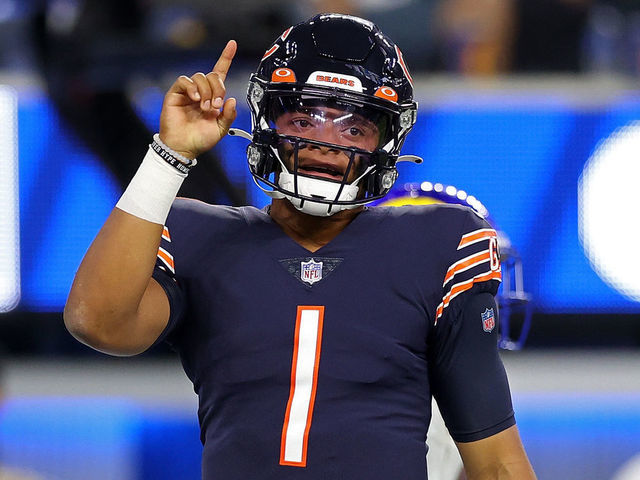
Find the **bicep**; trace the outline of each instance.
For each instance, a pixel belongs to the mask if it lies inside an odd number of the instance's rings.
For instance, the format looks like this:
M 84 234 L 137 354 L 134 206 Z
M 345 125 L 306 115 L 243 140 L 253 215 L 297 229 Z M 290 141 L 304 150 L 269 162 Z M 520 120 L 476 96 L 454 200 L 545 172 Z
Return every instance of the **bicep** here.
M 521 441 L 517 427 L 513 425 L 505 430 L 483 439 L 471 442 L 455 442 L 463 460 L 465 471 L 469 480 L 493 479 L 498 478 L 525 480 L 536 478 L 528 459 Z
M 158 260 L 138 309 L 136 322 L 138 326 L 138 334 L 135 346 L 139 353 L 162 341 L 172 344 L 175 339 L 171 337 L 177 329 L 182 320 L 186 300 L 185 293 L 181 287 L 173 271 L 168 271 L 161 260 Z
M 170 317 L 170 306 L 167 294 L 161 285 L 152 276 L 141 301 L 138 312 L 138 317 L 141 328 L 141 339 L 148 349 L 158 338 L 166 328 Z
M 456 314 L 449 317 L 445 323 L 436 327 L 442 329 L 437 335 L 430 367 L 430 378 L 433 394 L 441 409 L 444 420 L 455 441 L 471 442 L 493 435 L 509 427 L 515 423 L 507 377 L 498 353 L 497 340 L 497 327 L 489 328 L 488 324 L 483 322 L 483 315 L 498 315 L 494 297 L 489 292 L 468 294 Z
M 166 292 L 154 278 L 150 278 L 135 315 L 127 321 L 128 325 L 124 328 L 119 328 L 108 337 L 108 341 L 103 342 L 94 342 L 91 346 L 97 350 L 116 356 L 129 356 L 138 354 L 143 352 L 153 345 L 167 327 L 170 315 L 169 301 Z

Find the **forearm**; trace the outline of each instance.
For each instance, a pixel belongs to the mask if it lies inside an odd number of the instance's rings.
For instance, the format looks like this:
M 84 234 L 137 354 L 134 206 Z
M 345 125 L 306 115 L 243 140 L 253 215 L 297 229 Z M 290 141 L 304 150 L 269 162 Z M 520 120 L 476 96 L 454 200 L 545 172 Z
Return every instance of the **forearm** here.
M 115 354 L 129 354 L 138 353 L 153 343 L 167 322 L 169 315 L 168 301 L 161 287 L 151 279 L 164 223 L 176 194 L 186 175 L 169 163 L 176 159 L 155 141 L 122 197 L 102 228 L 84 258 L 76 275 L 65 309 L 65 323 L 70 332 L 80 341 L 102 351 Z M 188 166 L 181 167 L 188 171 Z
M 528 461 L 526 459 L 515 461 L 502 463 L 486 467 L 481 471 L 476 471 L 466 472 L 468 480 L 535 480 L 536 477 Z
M 535 480 L 536 478 L 521 441 L 516 424 L 499 433 L 478 441 L 466 443 L 457 443 L 464 465 L 468 480 Z
M 141 352 L 156 340 L 169 320 L 170 310 L 168 298 L 162 287 L 151 277 L 155 263 L 163 227 L 172 203 L 186 175 L 195 164 L 197 155 L 213 147 L 228 131 L 236 115 L 235 99 L 225 99 L 224 80 L 237 48 L 235 41 L 229 41 L 210 74 L 197 73 L 190 77 L 180 76 L 166 94 L 160 120 L 161 135 L 155 137 L 150 149 L 133 179 L 86 254 L 76 275 L 64 312 L 65 325 L 78 340 L 99 350 L 116 355 L 128 355 Z

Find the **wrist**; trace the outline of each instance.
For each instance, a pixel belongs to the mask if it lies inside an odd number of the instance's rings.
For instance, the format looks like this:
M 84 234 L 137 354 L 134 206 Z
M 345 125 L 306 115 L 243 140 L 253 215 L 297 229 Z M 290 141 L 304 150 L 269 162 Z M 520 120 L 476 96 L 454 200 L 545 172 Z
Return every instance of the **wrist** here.
M 154 140 L 156 140 L 168 150 L 177 154 L 181 157 L 188 160 L 193 160 L 197 158 L 201 152 L 194 152 L 180 148 L 174 148 L 176 142 L 169 140 L 168 142 L 166 141 L 167 135 L 161 132 L 154 135 Z
M 161 158 L 170 165 L 182 173 L 187 174 L 191 168 L 197 165 L 197 161 L 195 156 L 189 157 L 178 151 L 172 149 L 161 140 L 160 135 L 156 133 L 153 137 L 153 141 L 150 145 L 150 148 Z
M 159 224 L 164 224 L 172 204 L 190 168 L 174 159 L 176 166 L 170 162 L 167 155 L 162 156 L 157 152 L 152 143 L 136 173 L 118 202 L 116 207 L 141 219 Z

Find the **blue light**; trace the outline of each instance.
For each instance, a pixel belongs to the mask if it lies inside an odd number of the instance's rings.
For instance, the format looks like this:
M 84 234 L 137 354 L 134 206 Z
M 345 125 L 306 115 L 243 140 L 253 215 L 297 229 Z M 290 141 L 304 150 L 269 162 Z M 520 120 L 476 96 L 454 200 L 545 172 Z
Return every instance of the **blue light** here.
M 49 101 L 44 96 L 24 99 L 19 103 L 19 129 L 21 228 L 22 308 L 34 311 L 60 311 L 63 307 L 76 270 L 85 252 L 119 197 L 120 190 L 114 178 L 93 154 L 76 141 L 63 126 Z
M 401 183 L 411 182 L 452 185 L 474 195 L 488 210 L 501 229 L 505 231 L 522 256 L 525 289 L 532 293 L 537 310 L 550 313 L 579 312 L 605 312 L 628 313 L 640 312 L 640 303 L 629 300 L 604 283 L 592 269 L 584 254 L 578 238 L 577 183 L 585 163 L 600 141 L 618 128 L 640 117 L 640 104 L 636 96 L 612 100 L 610 104 L 585 108 L 558 101 L 536 102 L 532 99 L 477 103 L 466 109 L 459 103 L 444 102 L 421 109 L 415 129 L 407 139 L 403 152 L 421 155 L 426 160 L 422 166 L 403 164 L 399 167 Z M 113 177 L 88 150 L 78 143 L 61 123 L 47 98 L 37 95 L 19 102 L 22 297 L 21 308 L 29 310 L 60 311 L 81 258 L 120 194 L 120 189 Z M 262 207 L 270 200 L 252 184 L 246 164 L 246 142 L 237 138 L 225 138 L 215 149 L 233 182 L 246 187 L 250 203 Z M 139 104 L 145 107 L 140 113 L 152 130 L 156 129 L 162 95 L 151 89 Z M 248 111 L 240 101 L 236 126 L 247 129 L 250 123 Z

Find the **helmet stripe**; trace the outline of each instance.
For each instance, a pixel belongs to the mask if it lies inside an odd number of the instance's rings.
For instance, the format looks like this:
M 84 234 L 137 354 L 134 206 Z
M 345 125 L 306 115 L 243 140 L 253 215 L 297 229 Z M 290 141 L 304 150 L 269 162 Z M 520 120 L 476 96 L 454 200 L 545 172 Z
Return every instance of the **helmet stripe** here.
M 267 50 L 262 58 L 262 60 L 266 59 L 267 58 L 277 51 L 279 49 L 279 45 L 275 44 L 277 45 L 273 45 L 269 50 Z
M 409 81 L 412 87 L 413 87 L 413 80 L 405 63 L 402 53 L 397 45 L 395 45 L 395 50 L 398 56 L 398 60 L 401 67 L 405 75 Z
M 293 25 L 283 32 L 283 33 L 280 38 L 281 38 L 282 41 L 285 41 L 289 34 L 293 28 Z

